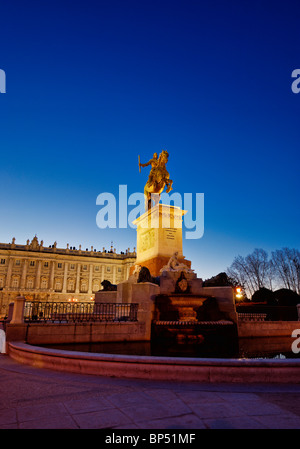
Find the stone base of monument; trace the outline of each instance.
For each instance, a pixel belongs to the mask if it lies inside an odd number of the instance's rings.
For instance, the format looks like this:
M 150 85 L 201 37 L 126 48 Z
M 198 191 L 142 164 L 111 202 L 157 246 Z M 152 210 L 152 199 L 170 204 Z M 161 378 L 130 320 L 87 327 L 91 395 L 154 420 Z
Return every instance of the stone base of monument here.
M 168 334 L 177 338 L 202 339 L 202 329 L 205 323 L 205 329 L 211 331 L 225 325 L 233 327 L 233 323 L 237 323 L 237 315 L 235 310 L 233 288 L 229 287 L 203 287 L 202 281 L 191 268 L 191 262 L 186 260 L 182 251 L 182 217 L 186 212 L 178 207 L 162 204 L 158 204 L 132 222 L 137 226 L 137 257 L 136 264 L 132 269 L 128 281 L 118 284 L 116 292 L 98 292 L 95 296 L 95 302 L 138 303 L 138 320 L 145 323 L 145 340 L 151 340 L 151 327 L 153 336 Z
M 117 291 L 109 291 L 101 290 L 95 293 L 95 304 L 102 303 L 117 303 Z
M 165 335 L 179 339 L 199 339 L 199 335 L 215 332 L 222 330 L 223 335 L 227 328 L 230 334 L 236 329 L 237 317 L 234 300 L 234 292 L 232 287 L 203 287 L 203 282 L 189 267 L 181 265 L 181 269 L 177 270 L 166 267 L 158 277 L 152 278 L 149 272 L 145 279 L 141 274 L 142 270 L 134 272 L 126 282 L 118 284 L 117 291 L 100 291 L 95 294 L 95 303 L 138 303 L 138 321 L 145 323 L 145 340 L 151 340 L 151 331 L 154 338 Z M 159 286 L 150 280 L 157 281 Z
M 158 345 L 165 345 L 178 353 L 185 354 L 201 352 L 201 354 L 216 354 L 230 356 L 236 351 L 237 337 L 236 315 L 234 301 L 233 289 L 229 287 L 204 288 L 202 279 L 197 278 L 196 273 L 188 272 L 164 271 L 160 277 L 160 294 L 156 296 L 154 318 L 152 325 L 152 341 Z
M 160 272 L 163 267 L 167 264 L 170 258 L 170 256 L 165 256 L 159 255 L 140 262 L 140 265 L 148 268 L 151 274 L 155 277 L 160 275 Z M 180 257 L 179 255 L 178 260 L 179 262 L 186 265 L 189 268 L 191 268 L 191 261 L 187 260 L 186 260 L 184 256 Z M 134 271 L 134 267 L 131 267 L 130 272 L 131 275 Z
M 188 269 L 184 271 L 171 270 L 162 272 L 159 278 L 160 285 L 146 281 L 141 281 L 138 273 L 132 274 L 126 282 L 118 284 L 117 291 L 100 291 L 95 296 L 95 303 L 138 303 L 138 320 L 145 328 L 144 340 L 160 341 L 163 345 L 169 341 L 180 343 L 192 343 L 202 344 L 204 340 L 206 345 L 212 339 L 221 338 L 223 342 L 236 333 L 236 316 L 233 291 L 232 287 L 203 287 L 202 279 L 197 278 L 195 273 Z
M 136 219 L 133 224 L 137 226 L 137 255 L 136 264 L 143 266 L 148 268 L 152 276 L 160 276 L 160 271 L 168 262 L 171 256 L 176 252 L 178 253 L 178 261 L 186 265 L 190 268 L 192 263 L 184 258 L 182 251 L 182 217 L 187 212 L 178 207 L 162 204 L 157 204 Z

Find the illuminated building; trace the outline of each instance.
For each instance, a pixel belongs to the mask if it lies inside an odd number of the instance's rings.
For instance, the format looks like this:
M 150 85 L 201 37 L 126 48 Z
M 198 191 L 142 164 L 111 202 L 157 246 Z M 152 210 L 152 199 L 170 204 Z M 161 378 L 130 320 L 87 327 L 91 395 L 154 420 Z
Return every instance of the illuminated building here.
M 92 246 L 90 250 L 77 249 L 74 247 L 58 248 L 56 242 L 48 247 L 43 247 L 43 241 L 39 242 L 36 236 L 31 241 L 27 240 L 26 245 L 17 245 L 13 237 L 12 243 L 0 243 L 0 317 L 8 313 L 8 306 L 18 294 L 24 295 L 29 301 L 65 301 L 77 299 L 79 301 L 89 301 L 93 298 L 93 294 L 101 289 L 101 283 L 104 279 L 109 280 L 114 285 L 128 279 L 130 268 L 135 264 L 136 256 L 135 250 L 131 252 L 127 250 L 118 254 L 111 247 L 110 251 L 96 251 Z

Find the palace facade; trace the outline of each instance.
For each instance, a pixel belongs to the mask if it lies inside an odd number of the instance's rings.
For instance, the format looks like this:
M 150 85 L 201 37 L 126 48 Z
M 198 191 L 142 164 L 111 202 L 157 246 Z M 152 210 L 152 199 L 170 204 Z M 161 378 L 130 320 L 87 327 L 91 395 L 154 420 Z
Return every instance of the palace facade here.
M 14 237 L 11 244 L 0 243 L 0 317 L 7 314 L 9 304 L 19 294 L 24 295 L 28 301 L 69 301 L 75 300 L 83 302 L 93 300 L 93 294 L 101 289 L 101 282 L 106 279 L 113 284 L 117 284 L 128 279 L 130 270 L 136 260 L 136 252 L 129 249 L 124 253 L 117 254 L 111 246 L 110 251 L 95 251 L 92 246 L 90 250 L 82 250 L 80 245 L 78 250 L 74 247 L 58 248 L 56 242 L 48 247 L 43 247 L 43 241 L 39 242 L 36 236 L 31 241 L 27 240 L 26 245 L 17 245 Z

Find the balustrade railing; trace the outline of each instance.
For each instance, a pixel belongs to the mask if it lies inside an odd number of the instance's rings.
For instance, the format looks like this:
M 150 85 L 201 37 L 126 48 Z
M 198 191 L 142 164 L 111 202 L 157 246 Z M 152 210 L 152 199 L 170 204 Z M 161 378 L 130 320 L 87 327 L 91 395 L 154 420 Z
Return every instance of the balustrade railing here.
M 98 303 L 68 302 L 30 302 L 26 301 L 24 308 L 24 322 L 84 322 L 88 321 L 92 322 L 99 321 L 115 322 L 126 321 L 137 321 L 138 304 L 134 303 L 129 304 L 117 303 Z
M 238 313 L 238 319 L 241 321 L 265 321 L 267 316 L 267 314 L 263 313 Z

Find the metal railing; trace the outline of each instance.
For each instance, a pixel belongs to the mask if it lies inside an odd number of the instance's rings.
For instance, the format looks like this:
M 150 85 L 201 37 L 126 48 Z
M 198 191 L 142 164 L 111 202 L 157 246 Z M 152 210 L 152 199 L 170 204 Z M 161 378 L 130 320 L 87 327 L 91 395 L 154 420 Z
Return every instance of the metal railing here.
M 238 319 L 242 321 L 265 321 L 267 316 L 267 314 L 263 313 L 238 313 Z
M 298 319 L 297 306 L 278 306 L 280 305 L 273 306 L 265 304 L 257 304 L 253 303 L 246 305 L 237 305 L 236 308 L 238 315 L 245 314 L 262 314 L 266 315 L 265 321 L 297 321 Z
M 27 322 L 87 322 L 104 321 L 109 322 L 132 321 L 137 321 L 138 304 L 134 303 L 129 304 L 117 303 L 98 303 L 68 302 L 27 302 L 26 300 L 24 308 L 24 321 Z

